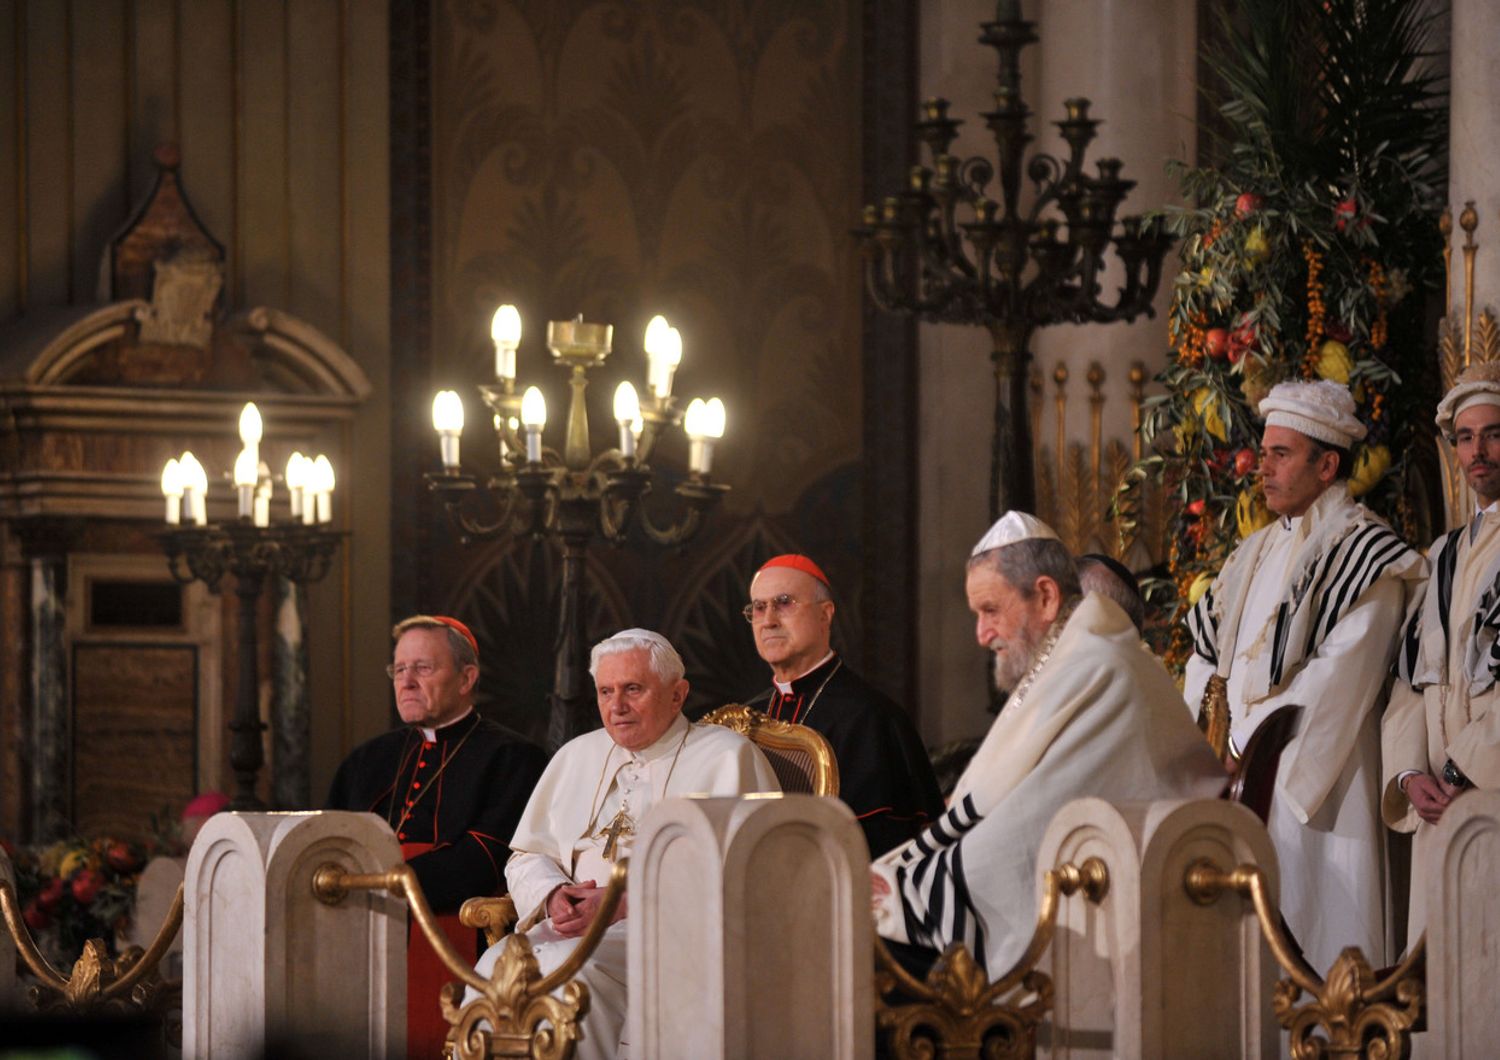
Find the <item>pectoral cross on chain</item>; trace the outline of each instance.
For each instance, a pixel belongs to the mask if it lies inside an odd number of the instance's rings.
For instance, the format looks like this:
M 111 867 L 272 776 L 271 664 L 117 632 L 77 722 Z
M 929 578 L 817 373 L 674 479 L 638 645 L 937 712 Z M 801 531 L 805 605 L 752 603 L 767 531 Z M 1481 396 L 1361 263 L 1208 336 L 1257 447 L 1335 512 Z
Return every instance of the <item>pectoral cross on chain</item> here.
M 619 840 L 625 836 L 631 836 L 635 834 L 632 820 L 627 814 L 623 806 L 607 826 L 597 834 L 607 840 L 602 852 L 603 859 L 615 863 L 618 852 Z

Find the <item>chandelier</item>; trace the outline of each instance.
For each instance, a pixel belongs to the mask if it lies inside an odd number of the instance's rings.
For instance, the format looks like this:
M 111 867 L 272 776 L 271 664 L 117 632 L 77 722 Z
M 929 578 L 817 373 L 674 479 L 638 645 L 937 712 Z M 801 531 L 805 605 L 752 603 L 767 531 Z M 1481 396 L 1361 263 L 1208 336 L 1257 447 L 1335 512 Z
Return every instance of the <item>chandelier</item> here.
M 1027 130 L 1031 112 L 1021 97 L 1019 56 L 1023 47 L 1038 40 L 1034 23 L 1021 19 L 1019 0 L 999 0 L 995 21 L 983 23 L 980 42 L 997 50 L 999 72 L 993 110 L 982 115 L 996 142 L 996 160 L 950 154 L 961 121 L 948 117 L 948 100 L 926 100 L 915 130 L 929 161 L 912 169 L 906 189 L 864 209 L 860 228 L 866 285 L 875 303 L 884 311 L 910 314 L 924 321 L 982 326 L 991 332 L 995 393 L 989 501 L 992 519 L 1008 507 L 1034 511 L 1035 493 L 1025 370 L 1033 330 L 1058 323 L 1112 322 L 1150 315 L 1169 240 L 1154 222 L 1124 216 L 1116 227 L 1116 211 L 1135 182 L 1121 178 L 1122 163 L 1113 157 L 1097 161 L 1097 177 L 1084 172 L 1085 151 L 1101 122 L 1090 118 L 1088 99 L 1065 100 L 1065 118 L 1055 123 L 1069 150 L 1065 158 L 1036 152 L 1023 168 L 1035 191 L 1027 207 L 1021 201 L 1024 151 L 1032 139 Z M 1123 270 L 1123 281 L 1112 302 L 1099 297 L 1110 243 Z
M 233 575 L 239 604 L 236 700 L 231 724 L 230 764 L 235 773 L 237 789 L 229 809 L 257 811 L 267 808 L 256 792 L 257 778 L 264 761 L 259 700 L 258 602 L 267 577 L 279 576 L 299 585 L 320 581 L 328 572 L 343 532 L 330 529 L 335 476 L 331 463 L 322 453 L 310 459 L 295 451 L 288 461 L 283 481 L 288 490 L 289 519 L 271 521 L 273 482 L 269 468 L 259 457 L 264 423 L 255 403 L 246 403 L 240 415 L 239 430 L 242 446 L 231 477 L 237 498 L 237 519 L 210 523 L 207 514 L 209 475 L 190 450 L 166 462 L 161 478 L 168 529 L 161 537 L 173 579 L 184 586 L 198 579 L 216 594 L 225 575 Z
M 536 385 L 517 395 L 516 366 L 522 331 L 520 315 L 512 305 L 501 305 L 492 319 L 496 382 L 477 387 L 493 417 L 499 469 L 483 481 L 461 469 L 460 446 L 466 415 L 457 391 L 439 391 L 433 402 L 433 426 L 439 436 L 442 470 L 426 476 L 464 542 L 523 536 L 558 540 L 563 555 L 561 597 L 547 740 L 552 749 L 597 726 L 597 712 L 587 674 L 588 649 L 583 611 L 583 580 L 588 546 L 595 538 L 619 545 L 637 527 L 658 546 L 677 547 L 690 542 L 729 487 L 710 480 L 714 448 L 725 430 L 725 408 L 720 398 L 694 399 L 682 410 L 673 395 L 673 381 L 682 356 L 681 336 L 659 315 L 650 321 L 644 339 L 647 367 L 645 403 L 632 383 L 620 382 L 612 404 L 618 444 L 595 454 L 591 444 L 585 399 L 588 369 L 602 367 L 612 351 L 613 327 L 577 319 L 548 323 L 546 344 L 555 362 L 568 372 L 571 392 L 561 451 L 542 444 L 548 418 L 545 400 Z M 648 462 L 663 432 L 681 426 L 689 441 L 688 475 L 673 487 L 681 505 L 672 522 L 660 525 L 643 504 L 656 477 Z

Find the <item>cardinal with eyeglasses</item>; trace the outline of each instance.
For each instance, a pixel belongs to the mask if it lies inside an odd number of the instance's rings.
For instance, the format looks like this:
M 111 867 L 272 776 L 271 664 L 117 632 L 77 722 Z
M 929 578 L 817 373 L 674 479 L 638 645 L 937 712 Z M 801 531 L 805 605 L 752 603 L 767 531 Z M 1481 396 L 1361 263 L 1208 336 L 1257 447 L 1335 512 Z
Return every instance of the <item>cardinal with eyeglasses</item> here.
M 574 738 L 557 751 L 537 786 L 516 830 L 506 874 L 518 916 L 517 932 L 525 932 L 544 976 L 566 960 L 599 913 L 612 868 L 627 856 L 646 811 L 662 799 L 692 795 L 728 796 L 780 790 L 773 770 L 763 754 L 744 737 L 720 726 L 690 723 L 681 713 L 689 689 L 680 655 L 660 633 L 628 628 L 593 646 L 590 665 L 603 728 Z M 577 977 L 590 991 L 575 1056 L 582 1060 L 629 1055 L 629 1044 L 622 1040 L 627 1011 L 627 933 L 628 895 L 613 912 L 612 922 Z M 475 970 L 489 979 L 507 940 L 503 940 L 485 952 Z M 465 1004 L 478 996 L 470 989 Z
M 835 606 L 828 576 L 808 555 L 783 554 L 764 562 L 752 579 L 744 617 L 751 623 L 758 655 L 771 667 L 773 687 L 747 702 L 773 719 L 805 725 L 823 734 L 832 749 L 839 773 L 839 795 L 859 820 L 872 856 L 877 856 L 915 836 L 943 812 L 942 799 L 929 756 L 908 712 L 862 678 L 830 645 Z
M 504 893 L 504 868 L 513 831 L 547 760 L 542 750 L 474 710 L 474 695 L 479 676 L 477 639 L 464 623 L 448 616 L 415 615 L 393 627 L 394 657 L 387 671 L 394 685 L 397 711 L 405 725 L 356 747 L 338 768 L 326 804 L 328 809 L 373 813 L 389 823 L 426 896 L 456 948 L 471 961 L 479 954 L 478 935 L 460 925 L 456 913 L 467 898 Z M 439 1002 L 440 987 L 451 977 L 419 929 L 412 929 L 408 950 L 408 1056 L 440 1056 L 447 1030 Z

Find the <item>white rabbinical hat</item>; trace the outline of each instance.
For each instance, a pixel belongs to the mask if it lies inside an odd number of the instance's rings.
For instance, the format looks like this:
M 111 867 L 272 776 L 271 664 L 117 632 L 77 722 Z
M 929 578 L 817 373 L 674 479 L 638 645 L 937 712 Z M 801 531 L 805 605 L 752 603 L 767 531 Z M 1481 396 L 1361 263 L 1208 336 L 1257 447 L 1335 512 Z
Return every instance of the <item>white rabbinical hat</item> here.
M 1440 401 L 1435 421 L 1441 433 L 1450 439 L 1456 431 L 1456 416 L 1469 408 L 1486 404 L 1500 406 L 1500 362 L 1476 362 L 1470 364 L 1457 378 L 1454 385 Z
M 1366 436 L 1367 428 L 1356 416 L 1354 398 L 1347 386 L 1328 380 L 1318 380 L 1310 382 L 1291 381 L 1277 384 L 1260 403 L 1259 410 L 1267 426 L 1285 427 L 1337 448 L 1348 449 Z
M 1026 540 L 1042 539 L 1059 540 L 1058 536 L 1048 525 L 1029 513 L 1012 510 L 1007 512 L 991 526 L 971 551 L 971 558 L 1001 547 Z

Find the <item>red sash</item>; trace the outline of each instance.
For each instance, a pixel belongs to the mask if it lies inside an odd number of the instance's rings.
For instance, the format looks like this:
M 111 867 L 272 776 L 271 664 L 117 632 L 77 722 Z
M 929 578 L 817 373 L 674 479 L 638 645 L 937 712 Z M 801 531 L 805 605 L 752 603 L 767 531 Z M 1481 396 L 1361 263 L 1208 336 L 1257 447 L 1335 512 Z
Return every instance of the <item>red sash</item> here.
M 413 921 L 409 924 L 407 1002 L 407 1055 L 410 1060 L 434 1060 L 441 1057 L 449 1026 L 442 1016 L 439 994 L 442 986 L 452 980 L 452 975 L 417 924 Z M 462 926 L 456 913 L 437 917 L 450 941 L 461 957 L 472 965 L 479 957 L 478 937 L 475 931 Z M 402 842 L 403 859 L 408 860 L 431 849 L 435 844 Z

